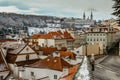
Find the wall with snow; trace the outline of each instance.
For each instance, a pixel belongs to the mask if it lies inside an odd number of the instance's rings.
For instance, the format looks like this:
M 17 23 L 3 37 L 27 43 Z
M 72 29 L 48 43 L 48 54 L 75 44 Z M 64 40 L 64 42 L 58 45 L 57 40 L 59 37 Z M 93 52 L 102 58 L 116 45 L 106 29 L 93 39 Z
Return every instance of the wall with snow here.
M 44 43 L 44 46 L 47 45 L 47 40 L 45 39 L 38 39 L 38 45 L 43 46 Z
M 49 80 L 58 80 L 61 76 L 63 72 L 55 70 L 46 69 L 36 68 L 29 67 L 25 67 L 25 71 L 24 71 L 22 76 L 23 76 L 24 79 L 31 79 L 32 75 L 31 77 L 31 72 L 34 72 L 35 79 L 38 79 L 43 78 L 48 76 L 49 78 Z M 57 79 L 54 79 L 54 75 L 57 75 Z
M 53 46 L 55 47 L 55 40 L 53 39 L 48 39 L 48 41 L 47 39 L 48 47 Z

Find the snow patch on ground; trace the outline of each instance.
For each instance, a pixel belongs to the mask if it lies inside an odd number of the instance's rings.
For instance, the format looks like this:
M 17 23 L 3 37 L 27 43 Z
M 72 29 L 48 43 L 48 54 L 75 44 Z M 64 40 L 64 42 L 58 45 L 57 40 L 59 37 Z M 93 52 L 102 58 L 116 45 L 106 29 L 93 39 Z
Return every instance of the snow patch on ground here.
M 88 67 L 88 63 L 86 55 L 80 68 L 81 69 L 79 69 L 77 74 L 76 75 L 76 79 L 74 80 L 90 80 L 90 77 Z
M 51 28 L 47 27 L 45 28 L 41 28 L 31 27 L 29 28 L 28 29 L 29 35 L 31 36 L 33 34 L 37 34 L 41 32 L 43 32 L 47 33 L 51 31 L 56 31 L 62 29 L 60 28 Z

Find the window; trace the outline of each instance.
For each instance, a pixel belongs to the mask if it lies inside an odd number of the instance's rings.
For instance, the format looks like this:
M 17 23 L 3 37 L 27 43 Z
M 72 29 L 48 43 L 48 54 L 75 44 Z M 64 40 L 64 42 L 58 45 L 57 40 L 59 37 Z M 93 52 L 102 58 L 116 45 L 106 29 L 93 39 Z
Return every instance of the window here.
M 26 59 L 28 62 L 29 58 L 29 55 L 30 54 L 26 55 Z
M 42 47 L 44 47 L 44 43 L 42 43 Z
M 89 42 L 89 37 L 88 40 Z
M 31 76 L 34 76 L 34 72 L 31 72 Z
M 91 40 L 92 42 L 92 39 Z
M 57 75 L 54 75 L 54 79 L 57 79 Z

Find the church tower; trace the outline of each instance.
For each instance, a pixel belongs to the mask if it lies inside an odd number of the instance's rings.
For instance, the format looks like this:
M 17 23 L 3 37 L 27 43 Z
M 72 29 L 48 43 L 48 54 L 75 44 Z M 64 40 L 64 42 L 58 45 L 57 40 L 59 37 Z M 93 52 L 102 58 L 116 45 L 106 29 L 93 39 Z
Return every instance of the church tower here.
M 90 19 L 93 20 L 93 14 L 91 10 L 91 12 Z
M 85 21 L 86 18 L 85 11 L 83 14 L 83 18 Z

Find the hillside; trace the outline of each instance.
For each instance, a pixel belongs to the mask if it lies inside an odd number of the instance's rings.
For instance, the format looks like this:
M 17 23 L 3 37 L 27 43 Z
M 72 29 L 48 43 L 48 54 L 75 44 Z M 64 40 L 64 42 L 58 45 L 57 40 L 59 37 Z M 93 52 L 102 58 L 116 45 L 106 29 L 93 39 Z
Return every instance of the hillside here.
M 52 22 L 52 20 L 59 20 L 59 18 L 50 16 L 44 16 L 30 15 L 17 14 L 13 13 L 0 13 L 0 26 L 3 27 L 14 27 L 12 26 L 19 27 L 27 27 L 25 26 L 34 27 L 32 26 L 37 27 L 47 27 L 46 23 L 48 22 Z

